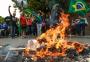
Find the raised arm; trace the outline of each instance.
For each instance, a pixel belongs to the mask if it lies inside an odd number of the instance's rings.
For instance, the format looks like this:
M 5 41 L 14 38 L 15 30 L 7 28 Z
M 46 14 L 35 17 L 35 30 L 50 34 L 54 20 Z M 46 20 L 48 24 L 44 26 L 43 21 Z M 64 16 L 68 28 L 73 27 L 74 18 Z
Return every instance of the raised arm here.
M 10 11 L 10 7 L 12 6 L 9 6 L 8 9 L 9 15 L 12 16 L 11 12 Z

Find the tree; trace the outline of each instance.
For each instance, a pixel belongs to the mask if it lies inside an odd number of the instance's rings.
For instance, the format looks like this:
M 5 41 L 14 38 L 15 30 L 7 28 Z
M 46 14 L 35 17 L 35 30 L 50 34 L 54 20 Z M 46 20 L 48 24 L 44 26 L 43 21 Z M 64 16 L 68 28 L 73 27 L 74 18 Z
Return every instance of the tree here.
M 1 15 L 0 17 L 0 23 L 3 23 L 4 21 L 4 19 Z
M 30 8 L 31 8 L 36 11 L 41 10 L 45 12 L 46 10 L 46 8 L 48 4 L 49 0 L 27 0 L 28 4 L 27 7 Z M 17 6 L 21 11 L 22 7 L 23 6 L 19 6 L 21 5 L 17 3 L 17 0 L 11 0 L 16 4 L 16 8 Z

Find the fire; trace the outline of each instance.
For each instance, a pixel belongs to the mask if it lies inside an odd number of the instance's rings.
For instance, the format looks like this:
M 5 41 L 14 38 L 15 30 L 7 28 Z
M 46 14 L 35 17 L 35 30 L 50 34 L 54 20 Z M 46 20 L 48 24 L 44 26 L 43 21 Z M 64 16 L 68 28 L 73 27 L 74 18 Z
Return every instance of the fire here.
M 68 28 L 70 24 L 69 21 L 68 16 L 69 18 L 69 14 L 64 14 L 62 11 L 61 15 L 60 19 L 61 17 L 62 30 L 61 28 L 60 32 L 61 30 L 60 35 L 62 39 L 65 38 L 66 34 L 66 32 L 65 32 Z
M 67 34 L 66 31 L 69 27 L 70 25 L 69 20 L 68 16 L 69 18 L 69 14 L 64 14 L 66 13 L 62 12 L 60 18 L 61 22 L 60 23 L 59 22 L 57 26 L 53 27 L 52 27 L 40 36 L 36 38 L 36 39 L 41 46 L 36 50 L 36 53 L 34 57 L 43 58 L 47 56 L 51 56 L 51 57 L 55 56 L 53 57 L 58 56 L 66 56 L 66 52 L 68 48 L 69 49 L 72 48 L 76 50 L 78 54 L 79 53 L 82 52 L 84 48 L 84 45 L 81 44 L 77 42 L 69 42 L 66 38 Z M 25 49 L 26 53 L 24 53 L 28 55 L 31 54 L 27 52 L 29 52 L 28 49 L 28 48 Z
M 46 30 L 48 31 L 44 33 L 38 38 L 40 39 L 45 38 L 48 42 L 52 41 L 50 42 L 55 42 L 57 40 L 57 36 L 60 36 L 61 39 L 65 39 L 66 34 L 66 30 L 67 30 L 70 24 L 69 21 L 68 16 L 69 18 L 69 14 L 64 14 L 62 11 L 61 15 L 60 20 L 61 18 L 61 24 L 60 22 L 57 26 L 50 28 L 52 29 Z
M 29 48 L 25 48 L 24 53 L 23 53 L 25 57 L 29 57 L 30 53 L 30 49 Z

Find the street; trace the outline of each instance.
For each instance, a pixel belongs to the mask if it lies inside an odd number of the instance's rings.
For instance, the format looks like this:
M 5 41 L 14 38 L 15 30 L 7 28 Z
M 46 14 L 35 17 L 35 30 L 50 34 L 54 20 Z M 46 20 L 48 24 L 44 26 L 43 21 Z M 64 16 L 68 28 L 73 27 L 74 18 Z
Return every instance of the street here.
M 28 40 L 33 39 L 31 38 L 22 38 L 18 37 L 14 39 L 10 38 L 0 38 L 0 46 L 4 45 L 9 44 L 14 47 L 16 47 L 24 45 L 25 46 L 26 45 Z M 80 37 L 82 36 L 79 36 L 75 37 L 71 37 L 67 39 L 70 40 L 74 42 L 74 41 L 86 44 L 88 44 L 86 43 L 90 44 L 90 36 L 86 36 L 82 37 L 84 36 Z

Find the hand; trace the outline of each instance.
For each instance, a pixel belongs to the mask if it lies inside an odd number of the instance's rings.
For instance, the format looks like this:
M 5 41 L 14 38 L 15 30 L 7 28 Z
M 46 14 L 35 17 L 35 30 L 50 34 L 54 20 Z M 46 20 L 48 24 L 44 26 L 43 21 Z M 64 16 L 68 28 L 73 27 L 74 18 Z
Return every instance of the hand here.
M 10 5 L 9 8 L 11 7 Z

